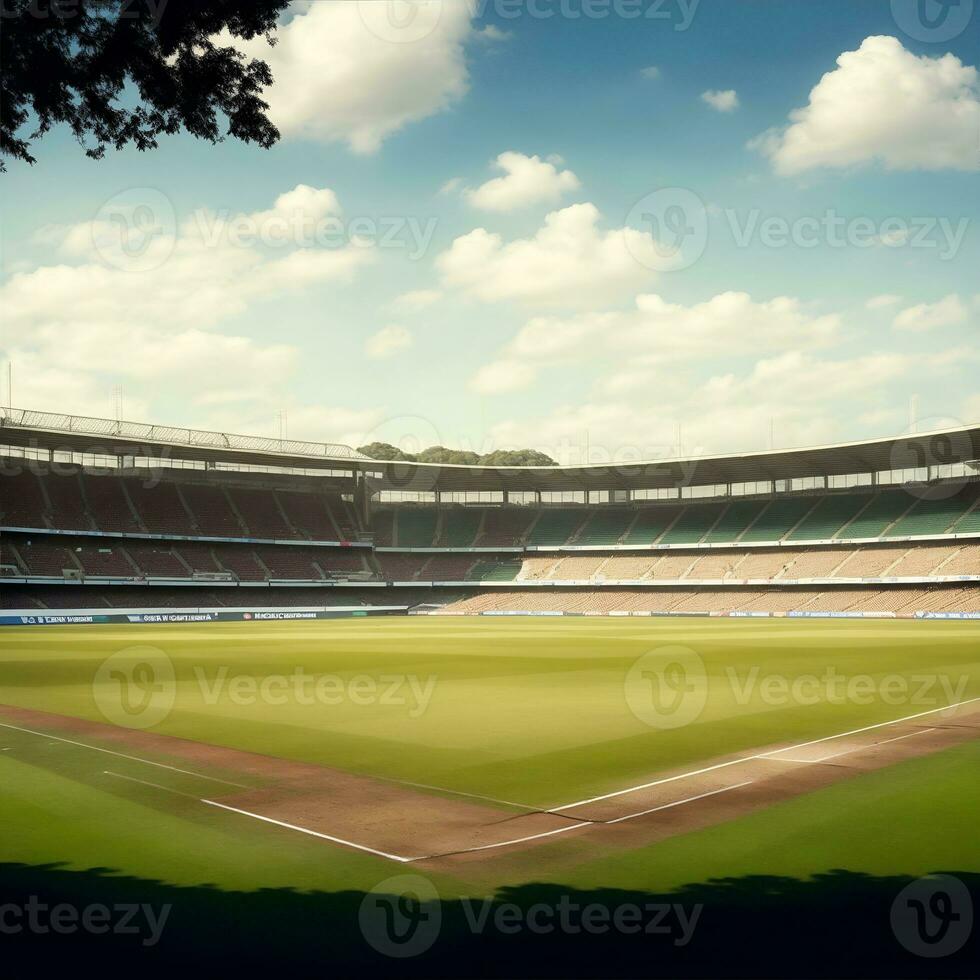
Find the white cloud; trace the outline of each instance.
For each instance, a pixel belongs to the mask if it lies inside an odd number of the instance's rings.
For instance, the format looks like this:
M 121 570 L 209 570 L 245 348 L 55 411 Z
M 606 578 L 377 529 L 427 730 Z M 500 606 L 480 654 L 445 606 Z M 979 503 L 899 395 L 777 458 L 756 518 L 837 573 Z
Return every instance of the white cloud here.
M 906 50 L 895 37 L 875 36 L 866 38 L 858 50 L 841 53 L 836 69 L 825 74 L 810 93 L 808 105 L 792 111 L 788 127 L 764 134 L 750 144 L 768 155 L 776 172 L 789 175 L 820 167 L 847 167 L 879 161 L 893 170 L 940 169 L 977 170 L 980 166 L 977 137 L 980 127 L 980 99 L 977 70 L 948 53 L 939 57 L 917 56 Z
M 658 66 L 653 65 L 647 66 L 641 69 L 639 73 L 642 77 L 648 80 L 655 80 L 661 78 L 661 70 Z
M 543 160 L 536 155 L 529 156 L 513 151 L 506 151 L 496 158 L 495 164 L 506 176 L 494 178 L 475 189 L 467 191 L 465 196 L 473 206 L 483 210 L 505 212 L 541 202 L 552 204 L 557 202 L 564 193 L 579 189 L 581 185 L 576 175 L 571 170 L 559 170 L 554 163 Z
M 895 329 L 911 331 L 925 331 L 965 323 L 968 317 L 967 308 L 958 295 L 951 294 L 934 303 L 922 303 L 907 308 L 898 313 L 892 322 Z
M 727 90 L 709 90 L 702 93 L 701 98 L 704 102 L 716 110 L 723 113 L 728 113 L 734 111 L 740 104 L 735 89 Z
M 347 144 L 357 153 L 374 153 L 386 138 L 409 124 L 449 108 L 466 93 L 468 82 L 464 45 L 478 34 L 472 29 L 469 3 L 435 3 L 401 4 L 402 10 L 386 2 L 345 2 L 341 3 L 312 3 L 279 27 L 276 45 L 271 47 L 262 37 L 233 43 L 247 55 L 269 63 L 275 83 L 264 92 L 271 117 L 284 136 Z
M 677 454 L 678 424 L 682 426 L 683 451 L 686 455 L 766 448 L 772 421 L 778 447 L 814 445 L 854 437 L 854 418 L 875 416 L 880 420 L 889 403 L 900 407 L 887 415 L 901 423 L 909 378 L 919 381 L 926 375 L 941 376 L 953 366 L 944 359 L 892 353 L 870 354 L 852 359 L 826 360 L 807 352 L 792 350 L 756 361 L 747 371 L 710 374 L 701 378 L 674 378 L 668 372 L 638 388 L 633 385 L 631 401 L 615 395 L 607 400 L 586 397 L 574 403 L 562 404 L 541 418 L 505 420 L 491 430 L 496 446 L 532 444 L 564 463 L 629 461 Z M 696 467 L 688 478 L 699 483 Z
M 418 289 L 403 293 L 396 297 L 392 305 L 400 309 L 411 312 L 427 308 L 440 301 L 443 295 L 440 290 L 432 289 Z
M 598 231 L 599 211 L 592 203 L 574 205 L 547 215 L 544 224 L 532 238 L 504 242 L 501 236 L 480 227 L 454 240 L 450 248 L 437 257 L 436 264 L 446 285 L 455 287 L 482 301 L 514 300 L 541 306 L 566 307 L 618 300 L 651 279 L 650 268 L 664 263 L 656 242 L 650 235 L 630 228 Z
M 278 248 L 262 246 L 261 231 L 268 226 L 316 221 L 340 210 L 332 190 L 301 185 L 278 197 L 272 209 L 230 217 L 198 212 L 165 235 L 155 228 L 142 244 L 129 223 L 98 220 L 46 229 L 36 239 L 52 249 L 52 263 L 10 276 L 0 287 L 0 300 L 5 312 L 4 346 L 16 369 L 15 398 L 32 407 L 107 415 L 107 391 L 116 383 L 125 389 L 127 414 L 143 414 L 156 393 L 193 411 L 225 401 L 255 402 L 286 386 L 302 361 L 298 349 L 284 342 L 269 343 L 228 332 L 216 332 L 255 303 L 273 300 L 310 286 L 345 282 L 374 257 L 371 249 L 353 246 L 334 248 L 296 247 L 287 235 Z M 126 254 L 135 242 L 146 246 L 142 254 Z M 244 233 L 240 241 L 231 233 L 234 228 Z
M 896 305 L 900 301 L 901 297 L 894 294 L 880 294 L 867 300 L 865 304 L 866 308 L 870 310 L 882 309 Z
M 412 334 L 407 328 L 399 325 L 387 325 L 367 339 L 365 349 L 367 356 L 373 359 L 381 359 L 389 357 L 400 351 L 411 347 L 414 341 Z
M 632 359 L 634 370 L 639 357 L 647 364 L 724 355 L 752 356 L 782 350 L 824 348 L 836 340 L 842 323 L 838 314 L 814 315 L 807 312 L 799 300 L 788 296 L 760 302 L 743 292 L 725 292 L 692 306 L 669 303 L 656 294 L 639 295 L 633 311 L 583 314 L 571 317 L 540 316 L 529 320 L 505 349 L 505 355 L 549 363 L 568 357 L 595 358 L 599 349 Z
M 517 360 L 498 360 L 481 367 L 472 378 L 470 385 L 473 390 L 483 394 L 496 394 L 514 391 L 529 386 L 535 378 L 536 372 L 533 366 Z

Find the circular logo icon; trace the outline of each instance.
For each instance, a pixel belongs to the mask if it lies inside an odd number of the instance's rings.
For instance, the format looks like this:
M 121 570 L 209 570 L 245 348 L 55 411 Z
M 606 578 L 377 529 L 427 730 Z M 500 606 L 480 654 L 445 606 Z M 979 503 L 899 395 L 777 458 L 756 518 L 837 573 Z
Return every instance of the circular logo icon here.
M 708 221 L 707 210 L 701 198 L 690 189 L 669 186 L 648 194 L 635 203 L 627 215 L 623 232 L 628 250 L 641 265 L 658 272 L 678 271 L 692 266 L 704 253 L 708 240 Z
M 963 33 L 972 20 L 974 0 L 891 0 L 891 10 L 893 19 L 900 30 L 910 37 L 920 41 L 937 43 L 949 41 Z
M 358 0 L 358 9 L 362 22 L 372 34 L 384 41 L 394 43 L 413 43 L 423 40 L 435 30 L 443 14 L 443 0 Z
M 438 891 L 428 879 L 418 875 L 398 875 L 380 882 L 363 898 L 359 911 L 359 923 L 362 934 L 370 946 L 385 956 L 402 959 L 417 956 L 425 952 L 435 943 L 441 929 L 441 907 Z
M 624 691 L 627 703 L 634 716 L 650 727 L 661 729 L 679 728 L 696 721 L 704 710 L 708 692 L 708 679 L 703 659 L 693 649 L 677 645 L 657 648 L 644 654 L 633 663 L 625 678 Z
M 106 265 L 126 272 L 148 272 L 160 267 L 169 259 L 176 245 L 177 221 L 174 206 L 168 197 L 158 190 L 151 188 L 132 188 L 113 196 L 101 206 L 91 226 L 93 248 Z
M 381 423 L 369 434 L 365 436 L 364 447 L 379 443 L 385 446 L 392 446 L 403 454 L 415 456 L 427 448 L 442 445 L 441 435 L 431 421 L 420 416 L 400 416 L 388 419 Z M 436 465 L 431 467 L 417 466 L 412 461 L 384 460 L 387 464 L 387 484 L 407 492 L 430 492 L 435 488 L 441 469 Z
M 158 648 L 147 646 L 133 646 L 115 653 L 102 662 L 93 680 L 93 695 L 97 706 L 107 720 L 120 727 L 143 730 L 150 728 L 165 720 L 173 708 L 176 697 L 176 678 L 172 660 Z
M 969 890 L 961 880 L 949 875 L 930 875 L 911 882 L 896 896 L 891 909 L 891 925 L 895 936 L 904 948 L 916 955 L 928 958 L 937 958 L 954 954 L 965 945 L 972 931 L 973 921 L 973 905 Z
M 916 422 L 915 431 L 906 430 L 893 444 L 890 454 L 890 469 L 894 471 L 909 471 L 908 478 L 900 481 L 906 491 L 915 497 L 938 500 L 954 497 L 968 480 L 963 472 L 954 472 L 953 467 L 959 467 L 974 456 L 972 441 L 959 422 L 948 418 L 929 417 Z M 934 484 L 928 481 L 942 479 L 944 483 Z M 948 431 L 958 427 L 959 431 Z

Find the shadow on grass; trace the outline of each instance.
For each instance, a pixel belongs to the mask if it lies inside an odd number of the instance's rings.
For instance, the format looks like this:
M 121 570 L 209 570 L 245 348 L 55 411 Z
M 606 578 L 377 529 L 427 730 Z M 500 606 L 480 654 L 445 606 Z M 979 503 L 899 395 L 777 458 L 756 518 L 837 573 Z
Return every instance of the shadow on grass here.
M 331 975 L 394 973 L 404 976 L 630 976 L 723 976 L 974 977 L 980 975 L 977 930 L 948 955 L 925 957 L 908 952 L 896 937 L 890 918 L 897 895 L 915 879 L 902 876 L 878 877 L 838 869 L 807 880 L 762 875 L 708 881 L 664 893 L 528 884 L 500 890 L 490 902 L 438 899 L 416 877 L 387 879 L 376 892 L 300 892 L 283 888 L 234 893 L 207 886 L 175 886 L 114 873 L 109 869 L 69 870 L 59 865 L 36 866 L 0 863 L 0 961 L 5 976 L 39 975 L 57 969 L 97 966 L 100 971 L 134 970 L 141 976 L 310 969 Z M 954 935 L 968 917 L 980 894 L 980 874 L 950 871 L 966 888 L 956 899 Z M 960 944 L 947 936 L 932 952 Z

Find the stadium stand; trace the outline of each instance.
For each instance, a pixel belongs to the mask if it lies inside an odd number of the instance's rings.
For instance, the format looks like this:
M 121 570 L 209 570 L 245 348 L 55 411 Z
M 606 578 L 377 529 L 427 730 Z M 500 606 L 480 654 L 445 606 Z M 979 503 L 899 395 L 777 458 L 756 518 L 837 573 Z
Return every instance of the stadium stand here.
M 439 547 L 468 547 L 472 545 L 478 535 L 483 519 L 484 513 L 483 509 L 474 509 L 459 507 L 443 511 L 441 530 L 434 544 Z
M 594 511 L 587 520 L 578 535 L 575 543 L 579 545 L 609 545 L 618 543 L 625 534 L 635 516 L 635 512 L 627 510 L 612 508 L 608 510 Z
M 433 508 L 419 509 L 409 508 L 400 512 L 398 516 L 396 544 L 403 547 L 432 547 L 436 536 L 436 531 L 440 512 Z
M 238 537 L 248 536 L 247 530 L 242 524 L 238 516 L 233 510 L 231 502 L 223 487 L 192 484 L 185 484 L 179 491 L 191 516 L 195 527 L 201 535 L 211 536 Z
M 530 508 L 495 508 L 487 511 L 482 532 L 476 541 L 477 546 L 484 547 L 498 546 L 502 547 L 515 546 L 525 537 L 530 523 L 537 517 L 537 512 Z
M 739 542 L 765 542 L 781 540 L 785 536 L 812 510 L 816 502 L 812 497 L 790 497 L 772 501 L 758 517 L 751 527 L 738 538 Z
M 391 547 L 394 543 L 397 515 L 393 510 L 378 510 L 373 514 L 372 527 L 375 547 Z
M 21 470 L 14 461 L 5 461 L 2 483 L 0 483 L 0 515 L 5 526 L 30 528 L 45 528 L 50 526 L 44 516 L 46 508 L 41 483 L 35 474 L 27 470 Z
M 828 496 L 818 498 L 812 509 L 787 536 L 788 540 L 830 540 L 866 506 L 869 501 L 868 495 L 852 494 L 833 494 Z
M 502 560 L 503 561 L 484 560 L 476 563 L 469 572 L 467 579 L 477 581 L 512 581 L 517 578 L 521 570 L 521 562 Z
M 281 509 L 276 495 L 268 490 L 236 487 L 229 487 L 228 492 L 230 501 L 243 521 L 250 537 L 273 539 L 296 539 L 302 537 L 288 523 Z
M 94 523 L 86 510 L 79 472 L 67 469 L 63 472 L 49 473 L 41 477 L 47 499 L 50 503 L 49 527 L 73 530 L 94 530 Z
M 744 500 L 734 502 L 727 507 L 717 522 L 704 539 L 706 543 L 734 542 L 755 522 L 768 505 L 768 501 Z
M 889 490 L 871 497 L 864 508 L 858 512 L 857 516 L 838 531 L 834 537 L 854 539 L 878 537 L 884 534 L 887 528 L 904 514 L 914 502 L 903 490 Z
M 127 493 L 146 532 L 156 534 L 179 533 L 190 533 L 192 529 L 190 516 L 177 490 L 176 484 L 164 481 L 147 483 L 134 479 L 123 480 Z
M 668 528 L 659 539 L 659 543 L 667 544 L 698 543 L 714 525 L 721 515 L 725 505 L 713 504 L 689 505 L 678 517 L 676 521 Z
M 119 477 L 106 475 L 97 477 L 88 476 L 81 480 L 89 513 L 96 528 L 104 531 L 130 533 L 141 531 L 143 526 L 132 509 L 126 493 L 124 482 Z
M 527 544 L 539 546 L 557 546 L 574 541 L 576 532 L 586 520 L 589 512 L 581 510 L 553 508 L 545 508 L 539 512 L 538 518 L 532 526 L 526 538 Z
M 325 496 L 319 494 L 286 490 L 277 490 L 275 496 L 289 527 L 295 529 L 299 536 L 311 540 L 340 540 L 340 532 L 335 523 L 328 507 Z

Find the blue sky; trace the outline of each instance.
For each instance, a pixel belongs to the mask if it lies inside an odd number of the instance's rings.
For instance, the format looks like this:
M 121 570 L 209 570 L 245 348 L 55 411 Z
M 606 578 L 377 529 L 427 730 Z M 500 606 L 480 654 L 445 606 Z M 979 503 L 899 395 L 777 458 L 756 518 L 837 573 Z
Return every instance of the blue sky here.
M 360 442 L 380 438 L 406 445 L 438 443 L 479 450 L 530 444 L 569 462 L 658 455 L 677 447 L 713 452 L 788 446 L 903 432 L 914 397 L 921 426 L 978 421 L 980 86 L 979 14 L 965 1 L 938 29 L 919 20 L 917 0 L 840 5 L 668 0 L 339 1 L 296 6 L 270 58 L 277 81 L 268 98 L 284 139 L 268 152 L 229 141 L 215 147 L 178 135 L 145 155 L 127 149 L 90 162 L 66 132 L 53 132 L 35 146 L 36 166 L 9 163 L 3 199 L 2 359 L 13 361 L 14 405 L 112 416 L 118 389 L 127 418 L 275 435 L 284 408 L 290 437 Z

